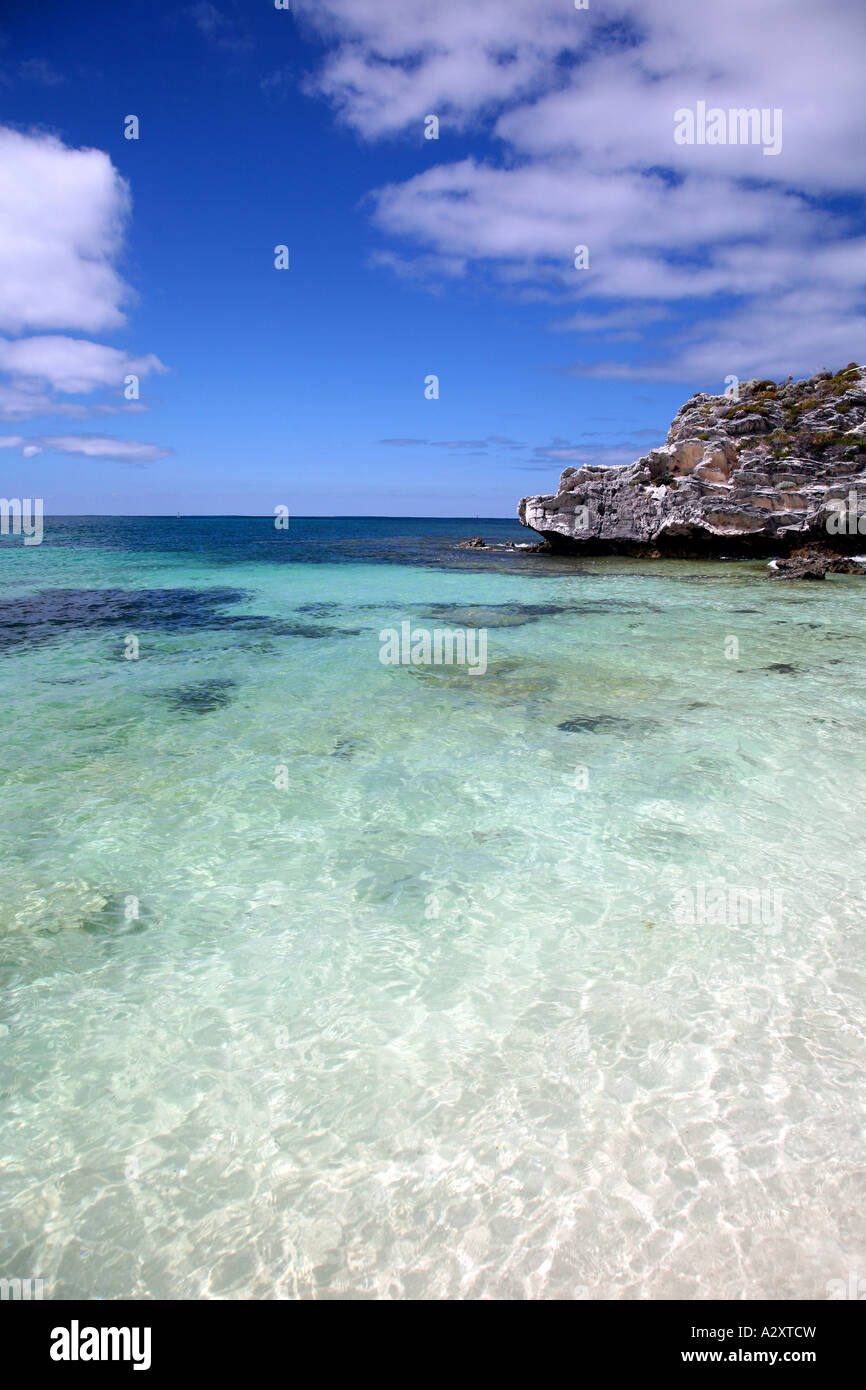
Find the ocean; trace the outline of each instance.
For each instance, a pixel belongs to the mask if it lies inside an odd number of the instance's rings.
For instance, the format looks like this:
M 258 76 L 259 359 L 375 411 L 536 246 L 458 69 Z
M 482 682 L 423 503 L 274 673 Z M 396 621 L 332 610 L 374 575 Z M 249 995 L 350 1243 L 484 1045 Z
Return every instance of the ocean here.
M 285 532 L 267 518 L 90 518 L 47 518 L 41 546 L 0 538 L 0 696 L 4 713 L 0 922 L 0 1277 L 41 1278 L 51 1298 L 824 1298 L 830 1281 L 865 1275 L 863 1139 L 866 589 L 857 576 L 801 585 L 767 582 L 764 564 L 560 558 L 524 551 L 459 549 L 460 538 L 524 544 L 533 536 L 508 520 L 293 519 Z M 465 629 L 486 633 L 486 666 L 382 663 L 383 631 Z

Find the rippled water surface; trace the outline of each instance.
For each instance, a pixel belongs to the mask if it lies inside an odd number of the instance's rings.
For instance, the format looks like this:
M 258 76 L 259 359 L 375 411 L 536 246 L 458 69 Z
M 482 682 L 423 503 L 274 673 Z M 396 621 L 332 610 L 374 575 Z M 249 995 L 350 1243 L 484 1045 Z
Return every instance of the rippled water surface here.
M 812 586 L 767 583 L 762 565 L 557 560 L 525 553 L 459 551 L 458 537 L 528 540 L 512 522 L 296 521 L 282 534 L 265 520 L 67 520 L 48 522 L 42 546 L 0 541 L 0 696 L 4 713 L 0 933 L 0 1276 L 42 1277 L 50 1297 L 825 1297 L 828 1280 L 866 1274 L 863 1129 L 866 581 L 842 575 Z M 486 627 L 487 672 L 381 665 L 379 632 L 409 619 L 416 627 Z

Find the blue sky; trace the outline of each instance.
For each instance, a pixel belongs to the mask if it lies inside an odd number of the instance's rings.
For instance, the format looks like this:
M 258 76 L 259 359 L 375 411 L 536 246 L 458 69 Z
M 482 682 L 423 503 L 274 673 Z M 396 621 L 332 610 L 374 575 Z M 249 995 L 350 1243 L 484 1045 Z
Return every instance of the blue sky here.
M 863 5 L 848 2 L 721 3 L 705 13 L 682 0 L 569 8 L 566 0 L 295 0 L 287 13 L 266 0 L 135 5 L 7 2 L 0 18 L 0 427 L 3 495 L 42 496 L 49 513 L 268 513 L 285 504 L 293 514 L 511 515 L 521 494 L 550 491 L 566 464 L 628 462 L 662 440 L 674 411 L 693 390 L 723 391 L 725 376 L 798 375 L 864 358 Z M 785 140 L 775 156 L 756 145 L 675 145 L 673 111 L 698 104 L 781 110 Z M 123 379 L 138 369 L 140 401 L 124 400 Z M 274 246 L 289 245 L 291 269 L 274 269 Z M 140 139 L 123 139 L 126 115 L 140 117 Z M 573 268 L 574 245 L 589 246 L 589 268 Z M 439 140 L 423 138 L 429 113 L 439 115 Z M 425 377 L 438 375 L 440 399 L 425 400 Z

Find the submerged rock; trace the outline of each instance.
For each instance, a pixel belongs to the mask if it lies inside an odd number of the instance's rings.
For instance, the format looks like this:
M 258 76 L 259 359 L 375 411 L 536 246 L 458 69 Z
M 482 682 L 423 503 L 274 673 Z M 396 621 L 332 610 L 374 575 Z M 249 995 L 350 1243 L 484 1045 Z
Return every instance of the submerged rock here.
M 173 711 L 184 714 L 206 714 L 225 707 L 231 702 L 231 693 L 236 685 L 236 681 L 225 679 L 208 679 L 165 692 L 164 697 Z
M 559 730 L 569 733 L 601 733 L 630 735 L 648 731 L 656 726 L 654 720 L 646 718 L 633 719 L 603 714 L 601 715 L 583 715 L 560 722 L 557 726 Z
M 422 611 L 421 617 L 449 627 L 484 628 L 499 628 L 520 626 L 570 611 L 564 604 L 528 604 L 516 602 L 499 604 L 481 605 L 451 605 L 443 603 L 433 603 Z
M 521 524 L 540 533 L 552 548 L 563 551 L 682 557 L 786 555 L 805 544 L 818 542 L 835 554 L 866 552 L 866 369 L 853 362 L 834 375 L 823 371 L 809 380 L 780 383 L 758 380 L 739 385 L 738 400 L 698 393 L 678 411 L 664 444 L 630 465 L 569 467 L 562 473 L 556 494 L 522 498 L 517 509 Z M 823 578 L 816 572 L 797 577 Z

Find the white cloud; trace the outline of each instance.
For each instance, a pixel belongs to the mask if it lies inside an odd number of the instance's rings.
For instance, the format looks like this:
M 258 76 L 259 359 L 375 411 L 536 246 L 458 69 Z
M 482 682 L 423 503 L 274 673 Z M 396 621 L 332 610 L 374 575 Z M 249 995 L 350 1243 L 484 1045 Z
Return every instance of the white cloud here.
M 411 257 L 403 257 L 391 251 L 375 251 L 368 258 L 367 265 L 388 269 L 400 279 L 430 282 L 434 279 L 449 278 L 457 278 L 465 274 L 466 264 L 463 258 L 431 255 L 415 255 Z
M 805 370 L 857 356 L 866 330 L 866 238 L 852 236 L 846 220 L 822 211 L 800 193 L 769 187 L 735 187 L 723 178 L 698 173 L 673 186 L 658 174 L 589 172 L 562 158 L 501 169 L 469 160 L 435 168 L 380 191 L 375 214 L 384 231 L 431 247 L 441 274 L 447 273 L 448 257 L 510 286 L 556 284 L 564 302 L 577 299 L 580 308 L 552 326 L 622 342 L 642 342 L 656 357 L 637 367 L 602 360 L 575 369 L 577 375 L 720 381 L 731 371 L 742 377 Z M 575 271 L 572 259 L 575 244 L 590 246 L 590 269 Z M 686 334 L 673 310 L 696 317 L 696 326 Z
M 108 460 L 135 465 L 144 465 L 161 460 L 174 452 L 171 448 L 141 442 L 118 439 L 108 435 L 53 435 L 29 437 L 0 435 L 0 448 L 20 448 L 24 458 L 31 458 L 45 451 Z
M 478 0 L 470 6 L 463 0 L 404 0 L 399 7 L 360 0 L 300 0 L 301 12 L 332 44 L 315 84 L 347 124 L 368 140 L 420 129 L 426 113 L 447 116 L 432 152 L 443 162 L 374 196 L 374 216 L 384 233 L 410 249 L 379 254 L 400 276 L 488 279 L 520 297 L 576 299 L 580 308 L 554 327 L 595 330 L 610 341 L 643 341 L 648 358 L 642 367 L 603 361 L 575 371 L 597 375 L 695 377 L 809 370 L 857 355 L 866 325 L 864 247 L 844 212 L 822 209 L 817 200 L 861 190 L 866 167 L 861 88 L 866 16 L 861 0 L 762 0 L 736 0 L 697 9 L 693 0 L 656 0 L 652 6 L 616 2 L 577 12 L 563 0 Z M 760 145 L 682 146 L 673 141 L 674 112 L 702 100 L 721 107 L 782 110 L 782 153 L 766 158 Z M 493 134 L 488 161 L 451 157 L 448 135 L 467 127 Z M 590 270 L 575 271 L 571 257 L 578 243 L 590 247 Z
M 161 372 L 167 370 L 154 354 L 134 358 L 122 350 L 84 340 L 57 335 L 50 335 L 12 341 L 0 339 L 0 369 L 13 376 L 44 383 L 53 389 L 67 394 L 82 394 L 106 387 L 121 388 L 126 375 L 133 374 L 143 377 L 154 371 Z
M 764 159 L 760 150 L 737 145 L 720 152 L 732 167 L 795 184 L 800 176 L 835 187 L 859 187 L 866 162 L 861 130 L 862 51 L 866 40 L 866 12 L 859 0 L 761 0 L 736 0 L 697 9 L 693 0 L 654 0 L 653 6 L 616 0 L 578 12 L 563 0 L 437 0 L 401 0 L 400 5 L 383 5 L 380 0 L 295 0 L 296 12 L 333 44 L 313 84 L 360 134 L 374 139 L 450 109 L 461 127 L 483 112 L 500 112 L 497 131 L 514 148 L 541 156 L 572 151 L 604 168 L 681 163 L 698 167 L 713 149 L 673 145 L 673 111 L 702 97 L 711 105 L 783 108 L 786 144 L 781 159 Z
M 72 435 L 68 436 L 44 436 L 33 442 L 43 449 L 50 451 L 136 464 L 143 464 L 157 461 L 168 456 L 173 452 L 170 448 L 100 435 Z
M 423 116 L 434 113 L 463 129 L 474 115 L 549 85 L 554 56 L 565 46 L 582 47 L 595 27 L 593 19 L 576 13 L 564 0 L 464 0 L 400 0 L 399 4 L 382 5 L 382 0 L 294 0 L 298 16 L 336 42 L 312 88 L 328 96 L 342 117 L 363 139 L 395 134 L 416 121 L 421 139 Z
M 122 307 L 132 294 L 115 269 L 130 211 L 129 190 L 105 153 L 94 149 L 73 150 L 51 135 L 0 128 L 0 330 L 11 333 L 68 327 L 86 332 L 121 327 L 125 321 Z M 154 353 L 138 354 L 65 334 L 44 332 L 25 337 L 0 337 L 0 418 L 23 421 L 43 414 L 75 418 L 143 411 L 141 402 L 124 399 L 125 378 L 132 374 L 141 379 L 167 370 Z M 140 461 L 164 456 L 166 451 L 154 446 L 114 441 L 111 456 L 130 460 L 130 449 Z M 104 436 L 82 436 L 63 451 L 109 455 Z M 105 391 L 109 399 L 84 402 L 68 398 L 91 395 Z M 28 446 L 31 457 L 42 448 L 42 440 Z
M 141 401 L 103 401 L 92 403 L 60 400 L 33 382 L 17 381 L 13 384 L 0 384 L 0 420 L 21 421 L 40 416 L 52 415 L 80 419 L 88 417 L 138 413 L 145 411 L 146 407 Z
M 54 136 L 0 128 L 0 330 L 10 332 L 70 328 L 91 332 L 120 327 L 125 322 L 122 306 L 131 293 L 114 267 L 130 208 L 129 189 L 104 152 L 92 149 L 70 149 Z

